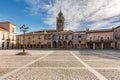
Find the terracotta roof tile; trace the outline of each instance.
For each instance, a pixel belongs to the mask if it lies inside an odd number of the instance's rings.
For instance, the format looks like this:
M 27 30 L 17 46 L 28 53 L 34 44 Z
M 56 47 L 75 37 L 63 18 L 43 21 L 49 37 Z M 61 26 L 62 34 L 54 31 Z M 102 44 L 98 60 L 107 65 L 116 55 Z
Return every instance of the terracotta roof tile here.
M 0 27 L 0 31 L 8 31 L 5 29 Z

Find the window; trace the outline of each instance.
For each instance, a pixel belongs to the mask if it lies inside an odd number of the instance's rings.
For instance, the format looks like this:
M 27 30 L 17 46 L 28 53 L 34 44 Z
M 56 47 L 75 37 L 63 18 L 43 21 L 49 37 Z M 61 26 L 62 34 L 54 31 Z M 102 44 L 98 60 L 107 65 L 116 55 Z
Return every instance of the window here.
M 62 20 L 58 20 L 58 23 L 62 23 Z
M 12 28 L 12 32 L 14 32 L 14 28 Z
M 81 43 L 81 41 L 78 41 L 78 43 Z
M 90 37 L 90 42 L 92 42 L 92 37 Z
M 68 40 L 68 36 L 65 36 L 65 40 Z
M 103 41 L 103 37 L 101 37 L 100 40 Z
M 3 34 L 2 40 L 5 40 L 5 34 Z
M 4 42 L 2 42 L 2 48 L 4 48 Z
M 73 35 L 68 35 L 68 40 L 72 40 L 73 39 Z
M 39 34 L 38 39 L 41 39 L 41 36 Z
M 47 40 L 47 35 L 46 36 L 45 34 L 44 39 Z
M 81 35 L 78 35 L 78 38 L 81 38 Z
M 59 40 L 62 40 L 62 35 L 59 35 Z

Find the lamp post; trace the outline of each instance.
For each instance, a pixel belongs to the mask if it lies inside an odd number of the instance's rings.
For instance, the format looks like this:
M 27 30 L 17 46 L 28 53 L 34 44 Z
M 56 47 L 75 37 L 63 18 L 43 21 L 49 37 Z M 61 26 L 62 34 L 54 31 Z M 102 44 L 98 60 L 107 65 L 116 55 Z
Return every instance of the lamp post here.
M 24 25 L 20 27 L 20 29 L 23 33 L 23 53 L 25 53 L 25 32 L 27 32 L 29 28 L 30 27 L 26 27 L 25 23 Z

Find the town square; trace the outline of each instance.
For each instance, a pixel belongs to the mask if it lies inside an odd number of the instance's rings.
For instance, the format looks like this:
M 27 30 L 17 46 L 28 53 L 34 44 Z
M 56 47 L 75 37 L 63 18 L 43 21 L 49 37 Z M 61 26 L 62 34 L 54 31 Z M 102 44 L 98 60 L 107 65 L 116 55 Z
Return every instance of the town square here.
M 16 53 L 20 52 L 20 50 L 2 50 L 1 52 L 0 50 L 1 55 L 0 56 L 0 79 L 3 80 L 119 80 L 120 76 L 119 77 L 120 71 L 120 53 L 119 55 L 120 50 L 26 50 L 27 52 L 32 53 L 31 56 L 15 56 Z

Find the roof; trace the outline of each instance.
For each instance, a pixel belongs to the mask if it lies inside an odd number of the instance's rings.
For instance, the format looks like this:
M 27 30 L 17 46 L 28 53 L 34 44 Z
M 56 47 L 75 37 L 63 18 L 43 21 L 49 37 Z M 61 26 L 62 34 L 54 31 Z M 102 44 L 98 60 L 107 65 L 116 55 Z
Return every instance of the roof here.
M 43 30 L 39 31 L 34 31 L 34 33 L 39 33 L 48 32 L 46 33 L 56 32 L 56 30 Z
M 0 24 L 11 24 L 15 26 L 17 25 L 10 23 L 12 22 L 6 21 L 2 22 L 0 22 Z
M 82 33 L 87 31 L 76 31 L 73 33 Z
M 0 26 L 0 31 L 7 31 L 7 30 L 1 27 Z
M 112 32 L 114 30 L 112 29 L 101 29 L 97 30 L 86 30 L 87 33 L 91 33 L 102 32 Z
M 113 29 L 115 29 L 120 28 L 120 26 L 118 26 Z
M 62 34 L 60 33 L 65 34 L 70 34 L 74 32 L 70 30 L 59 31 L 55 30 L 42 30 L 40 31 L 35 31 L 27 33 L 25 34 L 28 35 L 34 35 L 32 34 L 37 35 L 39 34 L 40 35 L 47 33 L 48 34 Z M 19 36 L 24 35 L 22 34 L 18 34 L 20 35 L 16 35 Z
M 65 34 L 70 34 L 74 32 L 71 30 L 65 30 L 63 31 L 57 31 L 52 34 L 62 34 L 60 33 Z

